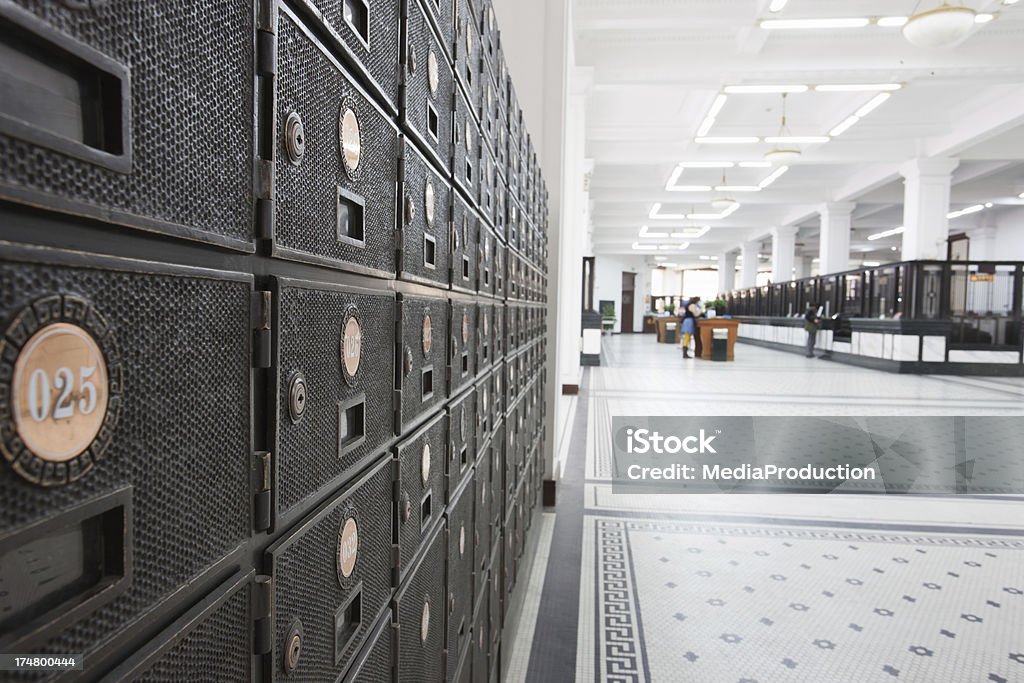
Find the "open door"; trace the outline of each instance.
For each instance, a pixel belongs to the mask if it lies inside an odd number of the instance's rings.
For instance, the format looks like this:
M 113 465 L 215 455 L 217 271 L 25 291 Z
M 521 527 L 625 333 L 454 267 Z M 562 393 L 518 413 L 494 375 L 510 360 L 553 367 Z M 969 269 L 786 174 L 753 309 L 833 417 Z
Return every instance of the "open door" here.
M 633 333 L 635 290 L 635 285 L 636 273 L 626 272 L 622 272 L 621 311 L 621 325 L 620 329 L 621 333 Z

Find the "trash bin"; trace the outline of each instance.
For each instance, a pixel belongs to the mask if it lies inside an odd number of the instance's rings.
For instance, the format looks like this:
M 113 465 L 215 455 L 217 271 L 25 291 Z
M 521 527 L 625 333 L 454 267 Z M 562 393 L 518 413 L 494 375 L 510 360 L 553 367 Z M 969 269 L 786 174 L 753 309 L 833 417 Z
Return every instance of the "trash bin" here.
M 678 323 L 666 323 L 665 330 L 664 343 L 673 344 L 677 343 L 677 331 Z
M 711 359 L 714 361 L 728 361 L 728 329 L 712 329 L 712 350 Z

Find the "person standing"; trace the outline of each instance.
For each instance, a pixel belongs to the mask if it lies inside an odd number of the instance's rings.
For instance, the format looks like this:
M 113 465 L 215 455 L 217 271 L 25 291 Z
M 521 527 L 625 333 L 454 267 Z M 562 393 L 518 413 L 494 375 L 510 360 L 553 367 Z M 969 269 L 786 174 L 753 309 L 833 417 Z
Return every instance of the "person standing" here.
M 804 328 L 807 335 L 806 344 L 806 357 L 813 358 L 817 332 L 821 322 L 814 304 L 809 302 L 804 317 Z
M 696 333 L 696 321 L 701 313 L 699 303 L 699 297 L 691 297 L 684 310 L 681 332 L 682 332 L 682 349 L 684 358 L 690 358 L 689 349 L 690 340 Z

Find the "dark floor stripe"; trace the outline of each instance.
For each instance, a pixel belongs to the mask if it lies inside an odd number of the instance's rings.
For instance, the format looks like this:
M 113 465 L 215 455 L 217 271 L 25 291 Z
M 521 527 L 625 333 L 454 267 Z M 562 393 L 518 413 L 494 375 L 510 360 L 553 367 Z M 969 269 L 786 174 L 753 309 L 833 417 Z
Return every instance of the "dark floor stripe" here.
M 587 367 L 583 373 L 570 438 L 570 442 L 564 474 L 558 485 L 555 511 L 556 516 L 544 585 L 534 633 L 527 675 L 528 682 L 567 682 L 575 680 L 580 581 L 582 562 L 583 504 L 586 457 L 587 416 L 589 400 L 587 392 L 591 374 Z

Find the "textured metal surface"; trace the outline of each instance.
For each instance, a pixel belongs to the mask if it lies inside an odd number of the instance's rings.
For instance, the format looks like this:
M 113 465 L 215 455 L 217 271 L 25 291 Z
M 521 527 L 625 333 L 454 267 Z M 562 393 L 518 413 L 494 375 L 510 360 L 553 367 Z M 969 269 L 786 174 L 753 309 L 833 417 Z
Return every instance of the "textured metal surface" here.
M 506 425 L 503 419 L 497 423 L 491 441 L 491 446 L 493 450 L 492 461 L 492 490 L 494 494 L 491 498 L 494 500 L 492 513 L 496 528 L 499 529 L 509 510 L 509 497 L 506 492 L 508 490 L 507 481 L 509 477 L 508 454 L 506 435 Z M 492 533 L 492 546 L 498 533 Z
M 496 284 L 494 256 L 499 243 L 492 230 L 481 222 L 478 222 L 479 227 L 477 252 L 478 256 L 478 273 L 477 290 L 482 294 L 494 294 Z
M 76 505 L 95 500 L 125 486 L 133 487 L 129 514 L 135 529 L 130 548 L 132 580 L 123 595 L 79 619 L 32 650 L 41 654 L 77 652 L 88 654 L 102 641 L 121 632 L 247 540 L 252 526 L 249 497 L 250 419 L 250 277 L 52 251 L 1 246 L 0 251 L 0 280 L 5 283 L 0 300 L 0 316 L 8 332 L 0 356 L 10 349 L 12 319 L 21 313 L 26 324 L 39 320 L 46 307 L 27 308 L 40 301 L 62 301 L 66 312 L 71 305 L 109 330 L 108 368 L 114 381 L 121 384 L 119 416 L 103 454 L 94 454 L 95 465 L 74 482 L 44 487 L 26 480 L 5 463 L 0 470 L 0 540 Z M 8 414 L 3 415 L 3 433 L 11 432 Z
M 494 304 L 493 306 L 495 326 L 492 332 L 492 346 L 494 350 L 494 362 L 497 363 L 506 355 L 505 320 L 505 312 L 503 304 Z
M 472 682 L 477 683 L 487 683 L 489 670 L 489 659 L 491 644 L 489 625 L 488 594 L 486 590 L 486 572 L 484 573 L 482 598 L 477 605 L 473 622 L 471 659 L 472 663 Z
M 369 641 L 360 654 L 355 658 L 345 676 L 343 683 L 392 683 L 394 675 L 395 645 L 396 636 L 389 610 L 384 616 L 377 627 L 369 637 Z
M 474 515 L 472 585 L 472 594 L 479 597 L 485 588 L 486 571 L 491 547 L 492 502 L 493 494 L 491 489 L 492 463 L 493 450 L 488 441 L 483 450 L 483 454 L 476 466 L 473 483 Z
M 252 101 L 253 15 L 251 4 L 224 2 L 162 4 L 112 0 L 81 10 L 53 0 L 17 0 L 17 4 L 64 36 L 98 51 L 130 70 L 130 127 L 130 171 L 112 170 L 6 134 L 0 134 L 0 196 L 127 225 L 236 246 L 251 252 L 253 113 Z M 16 13 L 16 8 L 4 6 L 2 15 Z
M 245 575 L 228 581 L 194 608 L 173 623 L 153 641 L 144 647 L 130 660 L 125 662 L 106 676 L 105 680 L 113 681 L 128 680 L 144 682 L 185 681 L 240 681 L 253 680 L 250 631 L 252 626 L 251 595 L 253 572 Z
M 449 425 L 449 443 L 446 470 L 448 483 L 447 490 L 449 499 L 472 473 L 472 467 L 476 457 L 476 446 L 478 434 L 474 417 L 479 406 L 484 403 L 484 397 L 471 388 L 457 398 L 452 400 L 447 410 Z
M 273 619 L 271 669 L 274 680 L 319 681 L 338 679 L 366 639 L 374 623 L 387 607 L 391 594 L 392 534 L 392 458 L 386 455 L 364 475 L 318 509 L 287 536 L 267 550 L 267 559 L 273 578 Z M 339 533 L 348 520 L 354 520 L 358 528 L 358 544 L 353 571 L 346 578 L 339 569 Z M 285 639 L 295 620 L 301 621 L 303 634 L 302 650 L 295 670 L 286 677 L 283 668 Z
M 394 613 L 397 619 L 398 637 L 397 680 L 418 683 L 426 681 L 439 682 L 445 680 L 445 643 L 446 583 L 445 570 L 447 529 L 442 525 L 428 543 L 426 551 L 408 579 L 399 590 L 394 601 Z M 426 605 L 430 619 L 424 619 Z
M 305 499 L 349 477 L 370 458 L 376 457 L 378 450 L 394 433 L 393 380 L 396 303 L 394 295 L 347 287 L 279 278 L 275 280 L 276 382 L 276 506 L 279 516 L 290 512 Z M 349 378 L 343 369 L 342 340 L 346 319 L 356 318 L 361 330 L 361 349 L 357 374 Z M 304 374 L 307 386 L 307 404 L 301 420 L 293 423 L 288 414 L 289 378 L 298 370 Z M 357 418 L 358 406 L 362 405 L 362 437 L 358 436 Z
M 450 283 L 453 289 L 469 292 L 476 292 L 478 285 L 479 269 L 483 266 L 482 249 L 478 243 L 481 227 L 479 215 L 460 193 L 454 191 L 452 202 L 452 214 L 450 243 L 451 247 L 451 272 Z
M 471 643 L 472 616 L 474 607 L 473 573 L 474 563 L 474 517 L 475 489 L 472 481 L 468 481 L 452 498 L 446 514 L 448 531 L 447 556 L 447 592 L 446 615 L 447 630 L 446 645 L 449 661 L 459 661 Z M 454 671 L 448 669 L 449 680 L 454 680 Z
M 425 282 L 441 286 L 448 286 L 451 266 L 450 223 L 453 194 L 447 180 L 430 164 L 424 159 L 408 138 L 404 140 L 404 156 L 399 186 L 401 213 L 399 230 L 401 250 L 398 266 L 401 279 Z
M 405 579 L 414 558 L 437 521 L 441 519 L 447 498 L 446 485 L 447 434 L 449 426 L 447 413 L 441 412 L 396 446 L 396 457 L 399 462 L 397 509 L 400 578 Z M 429 470 L 425 482 L 423 475 L 425 449 L 429 449 Z
M 496 185 L 498 178 L 494 157 L 489 140 L 483 140 L 478 146 L 479 156 L 477 164 L 479 169 L 479 178 L 477 202 L 484 220 L 488 223 L 494 225 L 497 209 Z
M 478 370 L 477 359 L 478 312 L 476 303 L 470 299 L 452 297 L 450 301 L 451 331 L 448 342 L 448 357 L 450 394 L 454 394 L 472 382 Z
M 497 363 L 491 373 L 490 380 L 490 385 L 492 397 L 492 429 L 497 426 L 498 421 L 504 414 L 506 405 L 504 389 L 505 383 L 504 367 Z
M 398 368 L 398 388 L 401 393 L 399 424 L 404 428 L 415 423 L 421 415 L 438 407 L 444 402 L 446 395 L 446 342 L 447 332 L 453 324 L 447 301 L 442 298 L 428 298 L 398 294 L 398 301 L 401 317 L 400 337 L 396 349 Z
M 488 596 L 487 600 L 488 612 L 488 629 L 491 641 L 490 650 L 490 668 L 493 672 L 500 660 L 500 644 L 502 636 L 504 619 L 503 608 L 504 604 L 503 599 L 503 539 L 499 533 L 492 538 L 493 547 L 488 576 Z
M 274 255 L 335 267 L 394 274 L 399 144 L 395 125 L 308 30 L 300 25 L 290 12 L 282 12 L 277 25 L 278 75 L 276 79 L 276 127 L 283 129 L 288 112 L 300 112 L 306 134 L 305 149 L 301 165 L 289 162 L 280 129 L 274 132 L 276 147 Z M 353 111 L 359 126 L 359 161 L 354 171 L 344 164 L 338 121 L 347 109 Z M 360 235 L 359 227 L 339 228 L 339 213 L 347 209 L 351 227 L 361 225 L 361 240 L 346 235 Z
M 452 173 L 455 184 L 462 189 L 475 205 L 477 201 L 481 172 L 479 161 L 480 144 L 484 144 L 481 138 L 478 124 L 473 117 L 471 106 L 463 93 L 457 89 L 454 99 L 454 115 L 455 123 L 453 132 Z
M 453 53 L 456 81 L 470 103 L 477 103 L 479 96 L 482 43 L 477 22 L 471 10 L 469 0 L 454 0 L 455 10 L 455 29 Z M 475 110 L 471 108 L 466 110 L 476 116 Z
M 406 0 L 407 18 L 403 33 L 402 67 L 404 75 L 404 84 L 401 90 L 400 121 L 405 129 L 414 133 L 425 148 L 429 150 L 434 161 L 447 171 L 450 163 L 452 139 L 452 94 L 454 90 L 454 76 L 448 55 L 452 45 L 440 39 L 426 13 L 446 13 L 451 23 L 451 3 L 431 0 Z
M 495 323 L 494 318 L 494 305 L 489 301 L 479 301 L 476 305 L 477 335 L 474 353 L 478 372 L 488 371 L 494 359 L 493 336 Z
M 399 33 L 402 2 L 359 2 L 353 3 L 349 0 L 293 0 L 307 16 L 325 27 L 330 35 L 333 48 L 343 54 L 346 61 L 359 73 L 360 77 L 369 81 L 382 99 L 393 108 L 397 107 L 399 84 Z M 365 7 L 366 15 L 360 17 L 360 11 Z

